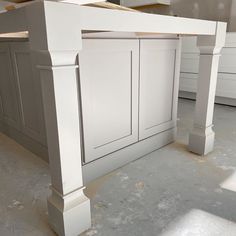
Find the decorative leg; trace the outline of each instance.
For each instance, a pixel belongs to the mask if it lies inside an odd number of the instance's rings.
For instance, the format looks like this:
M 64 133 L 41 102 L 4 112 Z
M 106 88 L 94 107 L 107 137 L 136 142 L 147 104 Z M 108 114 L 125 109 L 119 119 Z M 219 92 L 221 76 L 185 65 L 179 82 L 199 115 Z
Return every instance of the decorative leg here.
M 226 23 L 217 22 L 216 36 L 198 36 L 197 44 L 200 50 L 200 56 L 199 73 L 197 94 L 197 98 L 195 110 L 193 130 L 191 131 L 189 139 L 189 150 L 197 154 L 201 155 L 205 155 L 212 151 L 214 147 L 215 132 L 212 130 L 213 124 L 213 117 L 215 97 L 216 87 L 217 81 L 218 69 L 220 54 L 221 50 L 225 43 L 226 31 Z
M 76 59 L 79 51 L 82 47 L 82 42 L 80 29 L 74 29 L 71 24 L 80 20 L 78 14 L 69 14 L 75 10 L 75 5 L 43 1 L 31 5 L 27 12 L 28 20 L 30 23 L 30 42 L 32 49 L 38 52 L 39 62 L 40 77 L 42 85 L 42 89 L 49 155 L 50 168 L 52 183 L 51 189 L 52 193 L 48 200 L 48 204 L 49 220 L 52 227 L 57 234 L 61 236 L 76 236 L 91 227 L 90 201 L 84 194 L 84 190 L 82 174 L 81 143 L 81 133 L 79 107 L 79 102 L 77 78 L 77 71 L 78 67 Z
M 77 65 L 49 66 L 39 66 L 42 86 L 43 99 L 49 152 L 51 177 L 52 179 L 52 194 L 48 200 L 49 219 L 52 227 L 59 235 L 77 235 L 89 228 L 91 223 L 90 210 L 90 202 L 83 192 L 82 168 L 81 159 L 80 123 L 79 114 L 77 75 Z M 51 58 L 57 58 L 58 56 L 62 58 L 71 57 L 75 60 L 77 54 L 72 52 L 71 54 L 59 54 L 55 55 L 51 53 Z

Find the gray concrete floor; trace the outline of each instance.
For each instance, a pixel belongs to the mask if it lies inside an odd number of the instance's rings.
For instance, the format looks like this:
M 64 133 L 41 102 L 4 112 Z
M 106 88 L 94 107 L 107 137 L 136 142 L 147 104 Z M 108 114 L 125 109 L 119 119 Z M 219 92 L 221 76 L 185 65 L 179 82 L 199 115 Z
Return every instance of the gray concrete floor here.
M 215 111 L 215 119 L 216 143 L 214 152 L 203 158 L 186 151 L 187 138 L 192 122 L 194 102 L 186 100 L 180 100 L 179 104 L 178 137 L 176 142 L 152 153 L 90 184 L 87 189 L 87 195 L 91 197 L 93 228 L 82 235 L 87 236 L 152 236 L 160 235 L 165 236 L 194 236 L 198 235 L 209 236 L 221 235 L 236 236 L 236 192 L 224 189 L 224 181 L 228 179 L 227 188 L 234 188 L 236 179 L 233 174 L 236 173 L 236 108 L 217 105 Z M 47 164 L 31 153 L 2 134 L 0 136 L 0 236 L 51 236 L 55 235 L 51 230 L 47 222 L 46 198 L 50 193 L 48 189 L 50 181 L 49 170 Z

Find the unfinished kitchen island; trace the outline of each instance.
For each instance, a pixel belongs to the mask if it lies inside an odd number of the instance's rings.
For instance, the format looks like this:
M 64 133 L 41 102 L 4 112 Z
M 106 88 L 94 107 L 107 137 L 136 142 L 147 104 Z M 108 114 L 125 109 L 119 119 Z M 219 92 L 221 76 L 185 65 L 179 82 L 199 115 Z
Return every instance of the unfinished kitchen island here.
M 9 119 L 9 114 L 13 114 L 6 108 L 19 105 L 19 116 L 22 123 L 18 134 L 30 135 L 32 140 L 36 137 L 47 146 L 52 180 L 52 194 L 48 200 L 49 221 L 57 235 L 77 236 L 91 226 L 90 201 L 84 194 L 84 181 L 88 182 L 169 143 L 174 141 L 176 128 L 178 87 L 180 64 L 180 44 L 179 35 L 198 35 L 198 45 L 201 51 L 196 109 L 193 129 L 190 135 L 189 150 L 201 155 L 205 155 L 213 150 L 214 134 L 212 128 L 213 112 L 220 50 L 224 46 L 226 33 L 226 23 L 215 22 L 106 9 L 49 1 L 35 1 L 27 6 L 0 14 L 0 34 L 23 32 L 27 32 L 29 36 L 24 45 L 12 45 L 9 41 L 0 47 L 0 60 L 6 62 L 2 58 L 6 56 L 10 66 L 0 67 L 1 82 L 7 90 L 15 82 L 7 82 L 4 78 L 16 76 L 19 98 L 18 105 L 8 101 L 12 96 L 1 90 L 1 109 L 3 125 L 10 126 L 15 124 L 13 119 Z M 31 103 L 29 96 L 38 95 L 30 90 L 31 73 L 33 79 L 37 78 L 37 72 L 29 72 L 26 68 L 38 71 L 42 87 L 36 85 L 36 90 L 42 93 L 47 140 L 40 136 L 35 135 L 31 114 L 38 110 Z M 29 55 L 37 55 L 33 63 L 29 58 L 28 63 L 24 63 Z M 4 130 L 10 137 L 13 132 L 7 133 L 8 128 Z M 38 130 L 42 130 L 44 126 L 40 124 Z M 11 64 L 15 69 L 11 72 Z

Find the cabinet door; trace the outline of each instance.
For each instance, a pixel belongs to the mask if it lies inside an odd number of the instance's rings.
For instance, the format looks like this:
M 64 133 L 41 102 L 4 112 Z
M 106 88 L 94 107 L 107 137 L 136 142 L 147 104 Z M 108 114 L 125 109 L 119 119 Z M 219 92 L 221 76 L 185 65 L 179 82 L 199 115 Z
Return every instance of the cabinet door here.
M 41 88 L 39 76 L 39 72 L 36 67 L 36 59 L 34 55 L 30 50 L 28 42 L 21 42 L 17 43 L 11 43 L 11 54 L 14 71 L 15 76 L 16 80 L 17 91 L 19 95 L 20 105 L 20 112 L 22 124 L 21 123 L 22 132 L 33 139 L 45 144 L 46 142 L 44 122 L 43 115 L 42 101 L 41 92 Z
M 0 43 L 0 91 L 1 101 L 0 110 L 2 110 L 2 120 L 7 124 L 19 130 L 20 130 L 20 121 L 17 92 L 16 89 L 16 81 L 13 75 L 13 72 L 11 60 L 9 47 L 8 43 Z
M 84 150 L 85 162 L 90 162 L 98 158 L 122 148 L 138 141 L 138 76 L 139 54 L 139 44 L 138 40 L 92 39 L 87 39 L 83 41 L 83 49 L 79 55 L 80 81 L 81 92 L 84 140 Z
M 179 50 L 177 54 L 177 40 L 141 40 L 140 43 L 140 107 L 139 130 L 139 139 L 143 139 L 174 127 L 176 122 L 177 91 L 173 88 L 178 88 L 178 78 L 179 74 L 178 71 L 179 66 L 175 66 Z

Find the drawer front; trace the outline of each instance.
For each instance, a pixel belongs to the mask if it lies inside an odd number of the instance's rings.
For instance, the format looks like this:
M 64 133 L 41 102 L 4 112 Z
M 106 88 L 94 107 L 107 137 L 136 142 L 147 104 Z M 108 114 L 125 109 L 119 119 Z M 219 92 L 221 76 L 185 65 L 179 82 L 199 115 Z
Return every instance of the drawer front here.
M 217 87 L 216 90 L 216 96 L 217 96 L 236 99 L 236 74 L 228 74 L 218 73 Z M 198 74 L 181 73 L 180 76 L 180 91 L 191 92 L 196 93 L 197 91 L 197 86 Z
M 198 73 L 199 69 L 199 54 L 193 53 L 182 53 L 181 62 L 181 72 L 186 73 Z
M 196 92 L 197 90 L 197 84 L 198 74 L 182 73 L 180 75 L 180 83 L 179 90 L 181 91 L 192 92 Z
M 219 73 L 218 76 L 217 86 L 217 90 L 216 95 L 219 96 L 228 98 L 232 98 L 236 99 L 236 74 L 227 74 Z
M 178 41 L 174 40 L 141 40 L 140 47 L 140 97 L 139 137 L 141 140 L 174 127 L 176 119 L 176 115 L 174 111 L 177 103 L 175 96 L 175 92 L 178 82 L 179 70 L 177 73 L 175 65 L 177 60 L 177 49 Z
M 116 39 L 111 40 L 105 39 L 85 39 L 83 42 L 83 49 L 79 55 L 80 81 L 82 108 L 84 139 L 84 162 L 87 163 L 108 154 L 118 150 L 131 144 L 138 141 L 138 77 L 139 55 L 139 44 L 138 40 L 120 40 Z
M 222 54 L 220 58 L 219 68 L 219 72 L 222 73 L 236 73 L 236 48 L 223 48 L 222 50 Z

